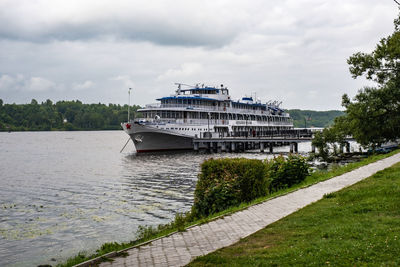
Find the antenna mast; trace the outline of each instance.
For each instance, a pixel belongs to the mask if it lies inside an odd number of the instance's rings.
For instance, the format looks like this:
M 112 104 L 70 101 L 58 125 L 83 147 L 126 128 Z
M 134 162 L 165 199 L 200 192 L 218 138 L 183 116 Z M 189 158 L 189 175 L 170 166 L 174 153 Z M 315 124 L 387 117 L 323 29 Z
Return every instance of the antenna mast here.
M 130 122 L 130 95 L 132 88 L 129 88 L 128 93 L 129 97 L 128 102 L 128 122 Z

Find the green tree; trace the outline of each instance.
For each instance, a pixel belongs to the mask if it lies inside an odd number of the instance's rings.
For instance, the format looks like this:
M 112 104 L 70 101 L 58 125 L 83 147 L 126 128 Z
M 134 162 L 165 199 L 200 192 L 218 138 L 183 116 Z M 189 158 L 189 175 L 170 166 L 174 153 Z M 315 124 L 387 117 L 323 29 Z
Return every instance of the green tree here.
M 342 104 L 346 109 L 344 117 L 336 121 L 336 129 L 340 129 L 343 133 L 350 134 L 364 147 L 374 147 L 388 141 L 393 141 L 400 138 L 400 13 L 398 18 L 394 20 L 395 31 L 386 38 L 382 38 L 372 53 L 356 53 L 348 59 L 349 69 L 354 79 L 364 75 L 369 80 L 375 81 L 378 87 L 366 87 L 360 90 L 356 96 L 352 100 L 345 94 L 342 99 Z
M 387 82 L 393 80 L 398 80 L 400 72 L 400 17 L 394 20 L 395 30 L 393 34 L 385 38 L 382 38 L 372 53 L 364 53 L 358 52 L 351 56 L 347 61 L 350 66 L 349 70 L 354 78 L 364 75 L 367 79 L 375 81 L 382 86 L 386 85 Z
M 335 124 L 329 128 L 325 128 L 322 132 L 316 132 L 312 141 L 312 145 L 316 147 L 318 151 L 317 155 L 326 161 L 330 161 L 329 160 L 331 154 L 337 155 L 339 151 L 338 152 L 338 147 L 345 145 L 346 141 L 345 139 L 346 135 L 346 131 L 343 127 L 344 125 L 342 121 L 343 117 L 339 117 L 335 119 Z

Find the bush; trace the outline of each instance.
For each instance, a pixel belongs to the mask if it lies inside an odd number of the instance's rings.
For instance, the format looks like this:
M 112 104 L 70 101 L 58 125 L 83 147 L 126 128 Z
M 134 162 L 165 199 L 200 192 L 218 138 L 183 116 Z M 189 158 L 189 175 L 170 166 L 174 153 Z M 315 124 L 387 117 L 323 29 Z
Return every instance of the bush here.
M 173 224 L 177 229 L 180 233 L 181 232 L 185 230 L 186 216 L 188 216 L 183 213 L 178 213 L 180 212 L 176 213 L 175 218 Z
M 288 155 L 290 156 L 286 159 L 282 156 L 277 157 L 269 161 L 266 161 L 267 169 L 267 174 L 269 181 L 269 188 L 270 192 L 274 192 L 280 189 L 290 187 L 303 181 L 309 174 L 309 166 L 307 163 L 305 158 L 300 156 Z
M 232 206 L 238 205 L 243 202 L 248 202 L 258 197 L 266 195 L 268 188 L 266 176 L 265 165 L 262 161 L 258 160 L 241 158 L 239 159 L 209 159 L 202 164 L 194 195 L 194 204 L 192 210 L 193 216 L 204 216 L 224 210 Z
M 309 173 L 309 167 L 304 157 L 291 155 L 287 159 L 282 156 L 277 157 L 269 161 L 264 162 L 260 160 L 239 158 L 241 159 L 209 159 L 202 164 L 194 195 L 194 203 L 192 209 L 191 216 L 196 217 L 201 217 L 224 210 L 232 206 L 236 206 L 242 203 L 251 201 L 259 197 L 265 196 L 270 192 L 274 192 L 280 189 L 290 187 L 304 180 Z
M 139 225 L 137 231 L 136 230 L 137 240 L 144 240 L 150 238 L 158 233 L 157 228 L 156 228 L 152 226 L 145 226 Z

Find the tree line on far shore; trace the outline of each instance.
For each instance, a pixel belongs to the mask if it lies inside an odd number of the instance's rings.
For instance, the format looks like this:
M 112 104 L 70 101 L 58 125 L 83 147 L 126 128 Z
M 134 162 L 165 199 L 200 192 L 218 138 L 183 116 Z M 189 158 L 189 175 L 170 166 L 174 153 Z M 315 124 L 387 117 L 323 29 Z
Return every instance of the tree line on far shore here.
M 344 112 L 337 110 L 322 111 L 306 110 L 292 109 L 287 111 L 293 119 L 293 123 L 295 128 L 310 128 L 314 127 L 323 128 L 330 126 L 333 124 L 336 117 L 344 115 Z
M 127 121 L 128 111 L 128 105 L 106 104 L 85 104 L 78 100 L 72 101 L 59 101 L 54 103 L 50 100 L 40 103 L 34 99 L 28 104 L 5 104 L 0 98 L 0 131 L 39 131 L 62 130 L 116 130 L 121 129 L 120 122 Z M 332 124 L 335 118 L 343 114 L 341 111 L 318 111 L 293 109 L 288 111 L 294 120 L 294 127 L 326 127 Z M 141 106 L 135 105 L 130 107 L 131 117 L 134 117 L 137 110 Z
M 30 104 L 5 104 L 0 98 L 0 131 L 39 131 L 62 130 L 110 130 L 121 129 L 120 123 L 127 120 L 128 112 L 128 105 L 122 105 L 111 104 L 107 105 L 99 103 L 97 104 L 85 104 L 78 100 L 74 101 L 59 101 L 54 103 L 50 100 L 40 103 L 33 99 Z M 133 113 L 140 107 L 138 106 L 131 106 L 131 112 Z

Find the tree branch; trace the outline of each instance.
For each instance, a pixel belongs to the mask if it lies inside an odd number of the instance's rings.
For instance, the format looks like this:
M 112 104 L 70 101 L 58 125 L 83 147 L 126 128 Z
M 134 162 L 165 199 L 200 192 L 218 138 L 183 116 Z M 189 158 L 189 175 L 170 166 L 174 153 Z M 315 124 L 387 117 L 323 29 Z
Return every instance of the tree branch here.
M 397 0 L 394 0 L 395 3 L 399 5 L 400 5 L 400 1 L 399 3 Z

